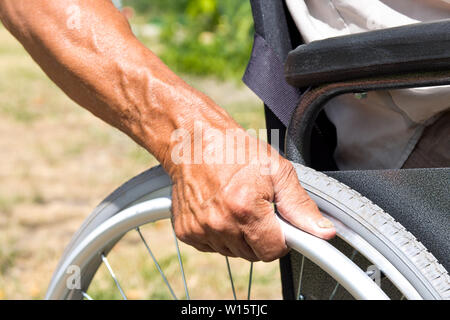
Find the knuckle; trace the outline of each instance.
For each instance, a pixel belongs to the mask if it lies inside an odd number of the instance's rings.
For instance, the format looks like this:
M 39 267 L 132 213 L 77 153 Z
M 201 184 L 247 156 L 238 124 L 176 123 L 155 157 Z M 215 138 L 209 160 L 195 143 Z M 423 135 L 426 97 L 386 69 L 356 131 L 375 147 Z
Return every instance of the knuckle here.
M 227 224 L 225 220 L 222 217 L 212 214 L 204 221 L 204 226 L 210 231 L 221 233 L 227 231 Z
M 250 243 L 252 243 L 258 258 L 264 262 L 270 262 L 276 260 L 284 255 L 288 252 L 288 248 L 285 242 L 284 237 L 279 229 L 275 227 L 275 224 L 270 222 L 261 222 L 266 225 L 262 225 L 261 223 L 253 224 L 252 228 L 248 229 L 245 235 L 246 240 Z
M 295 169 L 290 162 L 284 159 L 276 172 L 272 177 L 274 185 L 275 191 L 276 193 L 280 192 L 285 193 L 292 189 L 292 186 L 295 186 L 295 183 L 299 184 L 299 183 Z
M 274 261 L 278 259 L 286 254 L 286 250 L 284 247 L 276 250 L 270 250 L 267 252 L 265 252 L 261 258 L 262 261 L 265 262 L 270 262 Z
M 229 190 L 224 195 L 224 205 L 232 211 L 237 211 L 244 210 L 249 207 L 252 203 L 255 197 L 255 185 L 249 185 L 247 181 L 242 181 L 242 183 L 237 186 Z
M 314 205 L 315 204 L 312 200 L 307 194 L 303 195 L 298 195 L 298 193 L 296 198 L 288 197 L 283 201 L 285 206 L 289 209 L 290 209 L 290 212 L 297 212 L 303 208 L 308 208 Z
M 268 263 L 276 260 L 277 258 L 278 257 L 274 257 L 270 255 L 266 255 L 268 256 L 263 256 L 261 260 L 263 262 Z
M 259 228 L 257 224 L 255 223 L 251 224 L 249 224 L 245 226 L 244 235 L 245 233 L 245 237 L 249 243 L 256 243 L 260 242 L 261 238 L 259 232 Z
M 292 181 L 292 178 L 297 177 L 296 172 L 294 168 L 290 162 L 284 159 L 281 164 L 277 173 L 278 178 L 279 178 L 281 183 L 285 185 Z
M 260 257 L 263 262 L 271 262 L 275 260 L 279 257 L 276 253 L 275 251 L 271 250 L 267 250 L 261 254 L 261 257 Z
M 243 222 L 248 221 L 249 217 L 251 217 L 254 205 L 251 203 L 254 203 L 253 199 L 249 197 L 245 199 L 240 199 L 232 197 L 228 197 L 230 198 L 226 201 L 226 206 L 230 211 L 234 219 L 238 221 L 239 222 Z
M 251 220 L 254 216 L 253 209 L 252 211 L 253 206 L 249 206 L 247 207 L 243 207 L 238 210 L 233 211 L 233 216 L 235 220 L 242 224 L 244 224 Z
M 293 217 L 300 212 L 313 212 L 318 210 L 317 206 L 313 200 L 306 194 L 305 195 L 299 196 L 295 199 L 286 199 L 282 205 L 280 203 L 280 206 L 284 208 L 283 212 L 283 216 L 287 218 L 289 218 Z

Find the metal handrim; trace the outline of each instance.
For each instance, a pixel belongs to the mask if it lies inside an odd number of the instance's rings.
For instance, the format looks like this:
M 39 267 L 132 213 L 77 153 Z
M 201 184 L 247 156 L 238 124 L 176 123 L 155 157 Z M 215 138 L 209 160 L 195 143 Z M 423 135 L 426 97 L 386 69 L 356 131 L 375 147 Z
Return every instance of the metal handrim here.
M 124 210 L 102 224 L 74 250 L 63 266 L 59 270 L 59 274 L 55 276 L 49 289 L 46 298 L 50 299 L 65 298 L 70 296 L 70 292 L 63 285 L 67 276 L 64 271 L 71 265 L 78 264 L 83 269 L 82 261 L 84 265 L 105 246 L 105 240 L 118 239 L 126 232 L 147 223 L 170 217 L 170 198 L 164 197 L 136 204 Z M 360 269 L 350 260 L 328 243 L 293 227 L 280 219 L 280 222 L 285 233 L 288 244 L 294 249 L 308 257 L 331 275 L 357 299 L 383 299 L 388 298 L 377 285 Z M 402 293 L 408 298 L 418 299 L 420 297 L 411 285 L 405 279 L 400 286 Z M 351 230 L 343 228 L 342 223 L 338 228 L 338 233 L 346 240 L 355 241 L 353 239 L 362 240 L 349 236 Z M 185 279 L 183 276 L 186 293 L 186 297 L 189 298 Z M 385 270 L 389 269 L 384 263 L 381 267 Z M 86 296 L 86 292 L 82 290 L 81 295 Z M 249 294 L 251 282 L 249 280 Z M 182 269 L 181 258 L 179 263 Z M 326 263 L 330 260 L 334 263 Z

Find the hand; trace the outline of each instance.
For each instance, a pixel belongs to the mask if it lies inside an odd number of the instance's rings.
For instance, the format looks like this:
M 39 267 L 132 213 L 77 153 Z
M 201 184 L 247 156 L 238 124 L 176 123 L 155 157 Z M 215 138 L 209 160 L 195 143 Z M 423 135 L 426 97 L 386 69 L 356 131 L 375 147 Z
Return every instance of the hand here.
M 238 158 L 239 154 L 247 156 L 245 161 L 207 163 L 203 161 L 195 165 L 190 161 L 180 163 L 169 171 L 173 180 L 172 206 L 174 230 L 180 240 L 204 252 L 218 252 L 226 256 L 243 258 L 252 261 L 272 261 L 284 255 L 288 252 L 283 233 L 274 213 L 274 203 L 282 216 L 291 223 L 301 229 L 324 239 L 330 239 L 336 234 L 332 223 L 321 215 L 316 205 L 300 185 L 295 171 L 290 162 L 283 158 L 272 147 L 258 148 L 258 141 L 236 125 L 234 134 L 247 142 L 240 146 L 225 146 L 223 138 L 217 138 L 218 133 L 225 131 L 215 128 L 215 139 L 204 130 L 202 149 L 204 156 L 214 157 L 214 151 L 225 151 L 215 160 L 226 159 L 226 154 L 233 153 Z M 261 153 L 261 148 L 268 151 Z M 263 147 L 267 144 L 259 142 Z M 193 145 L 189 149 L 196 149 Z M 235 126 L 231 124 L 227 128 Z

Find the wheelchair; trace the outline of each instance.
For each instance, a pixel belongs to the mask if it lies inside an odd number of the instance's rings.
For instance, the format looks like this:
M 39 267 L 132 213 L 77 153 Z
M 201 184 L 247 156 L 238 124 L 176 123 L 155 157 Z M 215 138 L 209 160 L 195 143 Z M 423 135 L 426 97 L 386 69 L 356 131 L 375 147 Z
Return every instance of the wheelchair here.
M 279 217 L 291 252 L 280 260 L 280 266 L 283 298 L 288 300 L 319 299 L 450 299 L 450 294 L 450 234 L 448 230 L 450 223 L 450 168 L 437 168 L 339 171 L 332 159 L 336 138 L 333 128 L 323 111 L 324 105 L 334 97 L 349 93 L 364 94 L 368 91 L 444 85 L 450 84 L 450 20 L 406 26 L 328 39 L 304 44 L 283 1 L 251 0 L 255 29 L 255 46 L 244 80 L 265 103 L 266 126 L 268 130 L 278 129 L 285 144 L 280 150 L 294 165 L 301 183 L 323 213 L 335 223 L 338 236 L 329 243 L 295 228 Z M 155 167 L 135 177 L 116 190 L 101 203 L 86 220 L 67 247 L 54 274 L 46 295 L 46 299 L 90 299 L 89 287 L 99 267 L 104 264 L 110 272 L 122 297 L 126 299 L 126 293 L 120 284 L 107 259 L 108 254 L 127 232 L 138 232 L 173 298 L 177 296 L 140 231 L 141 226 L 170 218 L 170 179 L 161 167 Z M 175 236 L 175 243 L 186 298 L 190 298 L 180 250 Z M 79 286 L 69 286 L 73 266 L 79 268 Z M 294 104 L 292 110 L 276 109 L 273 105 Z M 228 258 L 226 260 L 234 297 L 236 297 Z M 250 267 L 249 298 L 253 263 Z

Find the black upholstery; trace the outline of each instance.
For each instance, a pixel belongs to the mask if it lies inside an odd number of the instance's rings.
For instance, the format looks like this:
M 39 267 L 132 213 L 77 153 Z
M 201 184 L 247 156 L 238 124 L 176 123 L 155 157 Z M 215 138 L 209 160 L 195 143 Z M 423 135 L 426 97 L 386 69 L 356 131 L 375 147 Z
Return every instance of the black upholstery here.
M 432 252 L 438 260 L 446 269 L 450 271 L 450 203 L 449 199 L 450 191 L 450 169 L 445 168 L 441 169 L 413 169 L 391 170 L 349 171 L 327 172 L 327 175 L 331 176 L 346 184 L 370 199 L 386 211 L 422 242 L 428 250 Z
M 299 46 L 288 55 L 285 67 L 285 72 L 288 83 L 297 87 L 301 87 L 366 77 L 398 74 L 408 72 L 437 71 L 444 69 L 450 69 L 450 19 L 431 23 L 423 23 L 362 33 L 326 39 Z

